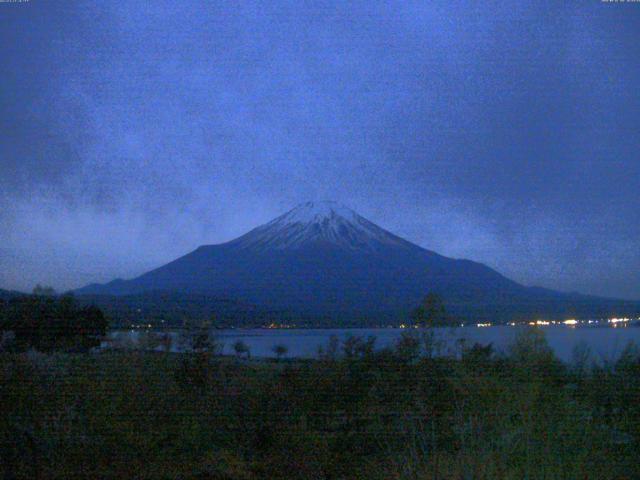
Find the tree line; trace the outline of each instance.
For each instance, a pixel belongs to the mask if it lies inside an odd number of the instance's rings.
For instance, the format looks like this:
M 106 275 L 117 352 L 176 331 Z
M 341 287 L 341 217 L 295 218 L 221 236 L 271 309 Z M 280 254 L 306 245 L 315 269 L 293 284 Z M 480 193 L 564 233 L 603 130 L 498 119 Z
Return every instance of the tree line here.
M 107 333 L 108 322 L 102 311 L 97 306 L 79 306 L 72 295 L 55 296 L 52 290 L 36 287 L 33 295 L 18 296 L 7 300 L 0 300 L 0 332 L 4 349 L 15 351 L 22 351 L 33 349 L 43 352 L 62 351 L 86 351 L 100 345 L 101 338 Z

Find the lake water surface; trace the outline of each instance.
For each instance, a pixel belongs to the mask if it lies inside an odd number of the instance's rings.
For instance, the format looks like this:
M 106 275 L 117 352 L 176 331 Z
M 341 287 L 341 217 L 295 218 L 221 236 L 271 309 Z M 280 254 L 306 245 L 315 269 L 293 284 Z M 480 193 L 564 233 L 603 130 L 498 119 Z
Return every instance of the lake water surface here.
M 287 357 L 311 358 L 316 357 L 320 347 L 326 347 L 332 334 L 343 340 L 351 336 L 376 337 L 376 349 L 394 345 L 402 334 L 410 329 L 388 328 L 390 329 L 246 329 L 212 330 L 217 342 L 223 344 L 223 354 L 233 354 L 233 343 L 240 340 L 249 346 L 252 357 L 274 357 L 273 348 L 277 345 L 285 345 L 288 350 Z M 640 326 L 606 327 L 573 327 L 562 325 L 550 325 L 541 327 L 550 346 L 558 357 L 564 361 L 570 361 L 575 347 L 580 344 L 588 345 L 593 359 L 599 362 L 615 360 L 630 342 L 640 345 Z M 469 326 L 457 328 L 433 328 L 435 337 L 440 345 L 440 354 L 453 354 L 460 351 L 460 339 L 470 346 L 476 343 L 484 345 L 493 344 L 494 349 L 500 352 L 506 351 L 520 329 L 529 327 L 517 326 L 502 326 L 482 327 Z M 172 350 L 176 351 L 180 350 L 179 333 L 172 332 Z M 115 336 L 124 334 L 134 339 L 138 336 L 138 332 L 114 332 Z

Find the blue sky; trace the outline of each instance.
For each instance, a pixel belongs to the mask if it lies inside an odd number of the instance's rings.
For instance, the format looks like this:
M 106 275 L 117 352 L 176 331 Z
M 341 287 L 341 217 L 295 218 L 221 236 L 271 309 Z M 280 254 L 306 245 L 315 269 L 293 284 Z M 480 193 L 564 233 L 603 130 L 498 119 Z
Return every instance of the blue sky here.
M 49 2 L 35 1 L 0 6 L 0 288 L 30 289 L 37 282 L 64 289 L 119 277 L 131 277 L 202 245 L 229 240 L 302 202 L 317 199 L 335 199 L 396 234 L 445 255 L 482 261 L 521 283 L 640 300 L 640 4 L 591 1 L 481 2 L 191 2 Z

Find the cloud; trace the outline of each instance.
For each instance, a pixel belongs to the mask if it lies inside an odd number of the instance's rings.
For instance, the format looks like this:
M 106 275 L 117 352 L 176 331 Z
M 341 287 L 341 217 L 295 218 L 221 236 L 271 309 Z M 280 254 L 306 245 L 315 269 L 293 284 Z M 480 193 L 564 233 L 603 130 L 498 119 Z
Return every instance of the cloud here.
M 483 261 L 519 281 L 570 290 L 640 298 L 640 261 L 633 248 L 639 235 L 640 135 L 633 127 L 640 102 L 632 87 L 640 80 L 640 57 L 636 55 L 640 15 L 596 6 L 541 2 L 535 5 L 494 3 L 471 7 L 466 3 L 281 2 L 231 4 L 169 1 L 147 5 L 129 2 L 52 5 L 36 2 L 0 10 L 9 21 L 1 34 L 0 55 L 8 72 L 0 81 L 0 127 L 9 134 L 0 139 L 0 187 L 1 287 L 28 288 L 38 281 L 66 289 L 88 282 L 135 275 L 203 244 L 228 240 L 305 200 L 330 198 L 343 202 L 387 228 L 440 253 Z

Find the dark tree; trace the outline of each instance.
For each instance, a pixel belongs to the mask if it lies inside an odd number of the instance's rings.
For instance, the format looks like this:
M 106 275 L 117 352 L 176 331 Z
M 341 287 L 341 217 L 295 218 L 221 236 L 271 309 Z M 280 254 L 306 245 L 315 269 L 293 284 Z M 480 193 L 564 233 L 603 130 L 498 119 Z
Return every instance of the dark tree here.
M 412 320 L 417 324 L 424 327 L 442 326 L 448 324 L 450 320 L 448 316 L 443 302 L 440 296 L 434 293 L 428 293 L 424 299 L 421 305 L 412 312 Z
M 413 332 L 409 331 L 403 333 L 397 341 L 395 347 L 395 353 L 398 359 L 403 363 L 414 363 L 420 356 L 421 350 L 420 341 L 420 337 Z
M 376 337 L 372 336 L 367 337 L 366 339 L 360 336 L 353 336 L 349 335 L 343 342 L 343 352 L 345 357 L 349 359 L 370 357 L 374 352 Z
M 30 348 L 45 352 L 49 352 L 57 350 L 78 351 L 85 351 L 93 347 L 99 346 L 101 338 L 106 334 L 108 323 L 101 310 L 94 306 L 79 308 L 71 296 L 58 297 L 40 296 L 24 296 L 10 300 L 4 307 L 0 329 L 2 331 L 12 331 L 15 336 L 14 344 L 17 350 L 26 350 Z
M 202 327 L 196 334 L 193 339 L 193 350 L 197 352 L 208 352 L 211 348 L 211 343 L 208 329 L 206 327 Z
M 55 290 L 51 287 L 47 286 L 43 286 L 39 284 L 38 284 L 34 287 L 33 291 L 33 295 L 42 296 L 53 296 L 56 294 Z
M 273 351 L 277 357 L 279 361 L 283 356 L 287 354 L 288 350 L 287 346 L 282 344 L 278 344 L 273 347 Z
M 191 347 L 195 353 L 207 353 L 215 355 L 220 355 L 223 353 L 224 343 L 220 342 L 216 335 L 213 335 L 209 327 L 209 323 L 205 322 L 198 331 L 193 334 L 191 338 Z
M 237 340 L 233 345 L 234 350 L 236 354 L 239 358 L 245 355 L 246 355 L 248 359 L 250 356 L 250 351 L 248 345 L 244 342 L 241 340 Z

